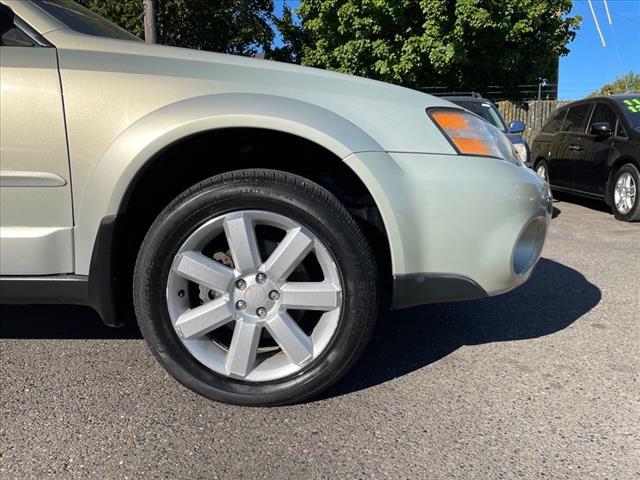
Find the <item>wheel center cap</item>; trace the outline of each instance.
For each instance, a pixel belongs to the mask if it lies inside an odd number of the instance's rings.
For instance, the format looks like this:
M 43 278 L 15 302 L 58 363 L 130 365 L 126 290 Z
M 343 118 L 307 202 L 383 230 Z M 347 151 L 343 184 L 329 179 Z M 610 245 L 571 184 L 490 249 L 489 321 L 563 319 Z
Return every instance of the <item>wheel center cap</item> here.
M 263 287 L 256 285 L 254 285 L 247 288 L 245 295 L 246 303 L 252 306 L 260 306 L 264 304 L 267 300 L 267 293 Z

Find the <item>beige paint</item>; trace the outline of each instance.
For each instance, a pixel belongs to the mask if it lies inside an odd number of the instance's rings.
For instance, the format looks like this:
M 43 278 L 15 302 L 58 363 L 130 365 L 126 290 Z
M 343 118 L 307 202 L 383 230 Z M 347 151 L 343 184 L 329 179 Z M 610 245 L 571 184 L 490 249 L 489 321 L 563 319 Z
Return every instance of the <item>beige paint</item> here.
M 1 275 L 70 273 L 74 270 L 72 247 L 72 217 L 70 179 L 61 91 L 55 48 L 0 47 L 0 183 L 0 238 L 2 242 Z M 65 248 L 59 251 L 52 247 L 66 243 Z M 39 229 L 35 236 L 30 228 Z M 20 228 L 27 228 L 20 234 Z
M 0 260 L 2 275 L 38 275 L 51 274 L 51 272 L 66 272 L 73 257 L 72 244 L 72 228 L 38 227 L 3 227 L 0 239 Z
M 391 247 L 394 273 L 445 273 L 465 276 L 477 282 L 490 294 L 503 293 L 525 282 L 530 273 L 520 277 L 513 274 L 511 262 L 513 247 L 523 227 L 536 217 L 545 218 L 548 226 L 551 200 L 547 185 L 530 170 L 505 162 L 487 158 L 455 155 L 433 155 L 405 153 L 366 152 L 349 156 L 344 160 L 367 184 L 383 215 Z
M 75 235 L 76 273 L 87 274 L 99 221 L 104 216 L 117 213 L 126 188 L 144 163 L 165 147 L 185 136 L 208 130 L 232 127 L 253 127 L 277 130 L 301 136 L 319 144 L 343 158 L 354 152 L 392 150 L 443 153 L 454 153 L 452 147 L 425 115 L 426 106 L 450 104 L 424 94 L 378 82 L 312 69 L 241 57 L 84 36 L 67 30 L 56 30 L 46 36 L 58 48 L 67 119 L 76 223 Z

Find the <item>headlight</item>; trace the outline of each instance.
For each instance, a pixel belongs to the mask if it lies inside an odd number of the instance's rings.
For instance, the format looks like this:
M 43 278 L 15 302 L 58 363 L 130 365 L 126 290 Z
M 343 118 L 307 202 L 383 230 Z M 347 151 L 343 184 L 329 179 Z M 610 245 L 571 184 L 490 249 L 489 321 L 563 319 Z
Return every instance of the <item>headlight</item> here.
M 466 155 L 473 155 L 493 157 L 505 160 L 520 166 L 520 162 L 514 153 L 512 144 L 500 130 L 486 122 L 479 117 L 467 111 L 451 108 L 426 109 L 431 118 L 458 153 Z
M 522 163 L 523 164 L 525 164 L 527 159 L 527 153 L 525 145 L 521 143 L 515 143 L 517 144 L 513 144 L 514 149 L 518 157 Z

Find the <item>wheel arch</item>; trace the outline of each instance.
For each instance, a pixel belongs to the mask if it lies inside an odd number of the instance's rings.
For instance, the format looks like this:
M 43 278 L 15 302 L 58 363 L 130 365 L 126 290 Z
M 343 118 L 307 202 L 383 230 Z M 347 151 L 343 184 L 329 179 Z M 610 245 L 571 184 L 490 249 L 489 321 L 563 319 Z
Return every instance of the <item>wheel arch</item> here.
M 611 185 L 613 177 L 618 170 L 619 169 L 626 164 L 631 164 L 635 166 L 640 171 L 640 159 L 634 157 L 629 155 L 625 155 L 620 157 L 613 161 L 610 167 L 606 182 L 605 189 L 605 201 L 607 205 L 611 205 Z
M 196 182 L 220 173 L 247 168 L 272 168 L 296 174 L 318 183 L 333 193 L 343 202 L 358 221 L 369 238 L 379 262 L 386 291 L 390 291 L 392 255 L 387 229 L 389 222 L 384 221 L 378 202 L 387 202 L 387 198 L 373 198 L 373 191 L 361 176 L 343 160 L 353 150 L 379 147 L 362 138 L 335 139 L 316 125 L 297 124 L 293 129 L 291 119 L 269 119 L 268 127 L 262 124 L 268 119 L 256 117 L 253 122 L 262 126 L 239 126 L 226 120 L 221 126 L 214 122 L 192 120 L 203 128 L 175 126 L 164 134 L 151 137 L 154 141 L 143 144 L 141 134 L 149 127 L 145 125 L 134 127 L 137 131 L 123 134 L 109 149 L 91 178 L 83 207 L 93 214 L 92 219 L 80 214 L 76 239 L 79 245 L 86 244 L 85 259 L 87 271 L 80 274 L 93 274 L 96 254 L 95 247 L 101 218 L 110 218 L 114 222 L 109 255 L 113 258 L 108 263 L 112 269 L 103 276 L 110 279 L 115 303 L 130 303 L 130 279 L 137 249 L 154 218 L 177 195 Z M 127 144 L 136 141 L 141 143 L 132 160 L 123 163 L 117 156 L 128 151 Z M 87 227 L 86 220 L 98 221 L 94 236 Z M 108 172 L 107 178 L 112 180 L 99 182 L 103 177 L 99 172 Z M 120 308 L 123 316 L 132 311 L 126 306 Z M 82 261 L 83 250 L 77 247 L 76 253 Z M 273 155 L 277 150 L 286 152 L 284 156 Z M 181 174 L 173 175 L 177 165 Z M 150 184 L 158 181 L 157 189 Z M 206 156 L 212 161 L 202 161 Z
M 288 98 L 256 94 L 217 94 L 189 99 L 168 105 L 146 115 L 128 127 L 111 143 L 95 166 L 83 190 L 82 198 L 75 206 L 76 225 L 75 230 L 75 273 L 88 275 L 93 247 L 101 218 L 121 213 L 130 186 L 143 171 L 165 152 L 186 139 L 208 132 L 245 128 L 266 130 L 289 134 L 306 140 L 321 147 L 341 160 L 356 151 L 378 151 L 383 149 L 369 135 L 347 119 L 316 105 Z

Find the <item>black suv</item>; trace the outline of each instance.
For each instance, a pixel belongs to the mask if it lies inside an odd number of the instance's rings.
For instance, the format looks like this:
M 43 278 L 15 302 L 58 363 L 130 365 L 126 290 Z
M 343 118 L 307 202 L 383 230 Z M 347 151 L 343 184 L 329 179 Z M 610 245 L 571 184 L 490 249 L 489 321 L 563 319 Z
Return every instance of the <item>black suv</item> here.
M 607 97 L 595 97 L 571 103 L 556 110 L 533 141 L 531 146 L 533 166 L 538 175 L 548 181 L 553 189 L 605 200 L 612 208 L 616 218 L 626 221 L 640 221 L 640 94 L 626 94 Z

